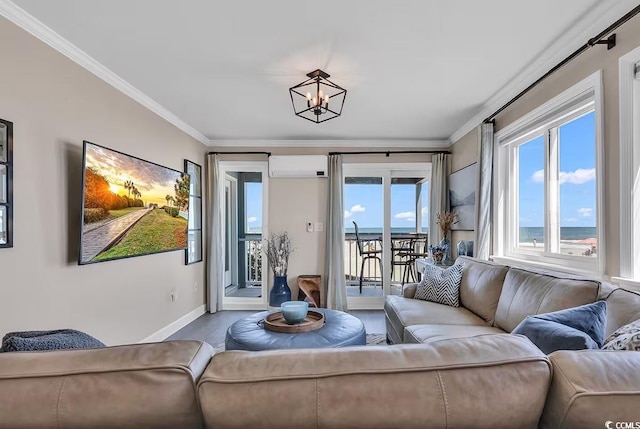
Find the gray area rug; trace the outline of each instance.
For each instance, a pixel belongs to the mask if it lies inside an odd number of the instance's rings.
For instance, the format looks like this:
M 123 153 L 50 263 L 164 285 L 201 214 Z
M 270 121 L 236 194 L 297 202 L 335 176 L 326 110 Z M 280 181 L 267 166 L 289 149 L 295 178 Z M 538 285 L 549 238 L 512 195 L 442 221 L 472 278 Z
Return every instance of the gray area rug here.
M 379 334 L 375 333 L 373 334 L 367 334 L 366 339 L 366 346 L 387 346 L 386 338 L 386 334 Z M 225 346 L 224 342 L 212 346 L 214 349 L 214 353 L 218 353 L 225 350 Z

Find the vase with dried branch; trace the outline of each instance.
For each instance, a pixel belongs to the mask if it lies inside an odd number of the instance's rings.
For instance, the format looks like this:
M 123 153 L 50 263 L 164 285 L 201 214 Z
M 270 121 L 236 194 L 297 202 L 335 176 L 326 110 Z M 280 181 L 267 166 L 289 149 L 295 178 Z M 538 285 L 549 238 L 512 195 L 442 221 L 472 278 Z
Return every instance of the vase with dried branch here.
M 272 307 L 279 307 L 283 302 L 291 300 L 291 291 L 287 283 L 287 276 L 289 259 L 293 250 L 292 244 L 287 232 L 271 233 L 268 239 L 265 240 L 265 246 L 262 246 L 267 257 L 268 263 L 274 275 L 274 279 L 273 286 L 269 295 L 269 305 Z
M 443 263 L 447 263 L 449 259 L 450 242 L 448 238 L 448 235 L 451 230 L 451 226 L 458 223 L 458 213 L 455 211 L 443 211 L 436 214 L 436 223 L 439 227 L 443 237 L 437 246 L 430 246 L 430 251 L 433 259 L 436 264 Z

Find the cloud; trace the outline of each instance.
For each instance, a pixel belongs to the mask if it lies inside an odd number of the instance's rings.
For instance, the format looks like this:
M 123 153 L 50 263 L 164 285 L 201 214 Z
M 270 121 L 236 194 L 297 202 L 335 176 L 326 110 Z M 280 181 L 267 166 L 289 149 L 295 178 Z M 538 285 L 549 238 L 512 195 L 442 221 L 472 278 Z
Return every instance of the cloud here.
M 344 217 L 345 219 L 351 217 L 354 213 L 367 211 L 365 207 L 359 204 L 355 204 L 357 205 L 352 206 L 350 210 L 345 210 L 344 213 Z
M 576 210 L 581 216 L 586 217 L 591 217 L 592 215 L 593 209 L 591 208 L 580 208 Z
M 247 219 L 248 224 L 249 223 L 253 223 L 257 221 L 257 217 L 253 216 L 249 217 Z
M 579 220 L 576 218 L 565 218 L 565 221 L 568 222 L 576 222 Z
M 581 168 L 571 172 L 567 172 L 561 171 L 559 174 L 559 183 L 562 184 L 566 183 L 575 184 L 583 184 L 596 179 L 596 172 L 595 168 L 589 169 L 581 169 Z M 544 170 L 538 170 L 532 174 L 531 179 L 534 183 L 544 183 Z
M 406 211 L 408 212 L 401 212 L 394 215 L 394 218 L 399 219 L 405 219 L 410 222 L 416 221 L 415 220 L 415 213 L 410 211 Z

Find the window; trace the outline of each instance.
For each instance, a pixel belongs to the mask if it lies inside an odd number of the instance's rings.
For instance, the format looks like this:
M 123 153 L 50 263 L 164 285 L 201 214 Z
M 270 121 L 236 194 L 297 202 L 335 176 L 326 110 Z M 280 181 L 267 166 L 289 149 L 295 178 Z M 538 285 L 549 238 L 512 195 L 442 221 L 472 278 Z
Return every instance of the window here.
M 521 259 L 528 262 L 561 267 L 568 271 L 603 273 L 602 240 L 602 220 L 599 207 L 600 193 L 598 166 L 601 162 L 599 130 L 599 85 L 600 77 L 598 73 L 575 86 L 515 123 L 498 132 L 496 138 L 498 162 L 495 181 L 496 199 L 496 255 Z
M 261 173 L 254 173 L 251 178 L 251 180 L 257 180 L 252 182 L 245 182 L 245 233 L 250 234 L 260 234 L 262 231 L 262 192 Z

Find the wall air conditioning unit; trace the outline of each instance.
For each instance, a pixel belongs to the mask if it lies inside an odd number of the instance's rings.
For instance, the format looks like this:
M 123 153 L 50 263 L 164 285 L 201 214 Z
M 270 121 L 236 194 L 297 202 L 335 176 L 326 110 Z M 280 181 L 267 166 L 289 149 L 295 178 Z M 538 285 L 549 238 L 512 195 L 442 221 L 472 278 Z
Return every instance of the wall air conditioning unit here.
M 328 177 L 328 159 L 326 155 L 287 155 L 283 156 L 269 156 L 269 176 L 275 178 L 297 178 Z

